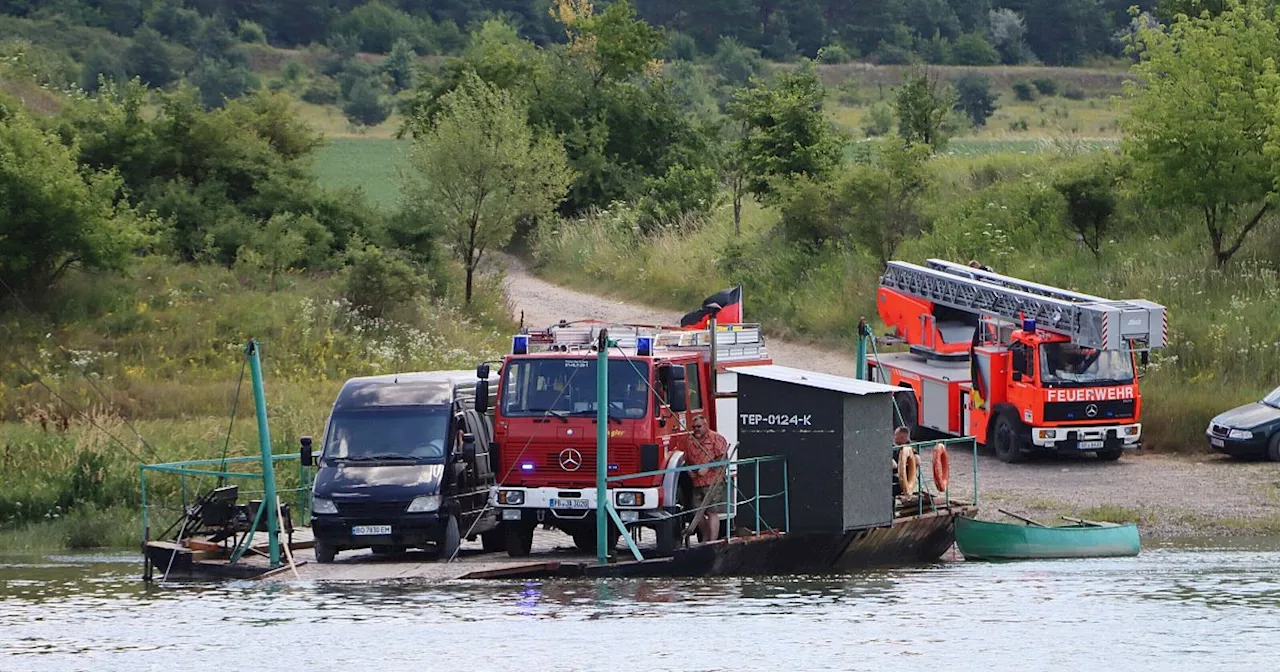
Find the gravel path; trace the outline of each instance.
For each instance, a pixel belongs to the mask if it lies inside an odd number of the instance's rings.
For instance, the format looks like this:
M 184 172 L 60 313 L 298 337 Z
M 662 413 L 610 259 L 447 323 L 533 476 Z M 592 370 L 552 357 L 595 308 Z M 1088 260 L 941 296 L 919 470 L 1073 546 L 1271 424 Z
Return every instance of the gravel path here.
M 1107 464 L 1088 457 L 1066 457 L 1009 465 L 983 454 L 977 459 L 982 518 L 1003 519 L 997 508 L 1039 517 L 1044 523 L 1063 515 L 1138 519 L 1147 538 L 1195 535 L 1280 535 L 1280 463 L 1241 463 L 1212 454 L 1184 456 L 1136 453 Z M 493 260 L 506 267 L 508 295 L 518 318 L 522 310 L 526 325 L 546 326 L 558 320 L 591 318 L 622 322 L 677 324 L 682 313 L 629 303 L 561 287 L 537 278 L 517 259 L 504 255 Z M 852 353 L 774 339 L 768 341 L 769 352 L 777 364 L 849 376 L 855 368 Z M 972 491 L 972 457 L 952 451 L 953 490 Z

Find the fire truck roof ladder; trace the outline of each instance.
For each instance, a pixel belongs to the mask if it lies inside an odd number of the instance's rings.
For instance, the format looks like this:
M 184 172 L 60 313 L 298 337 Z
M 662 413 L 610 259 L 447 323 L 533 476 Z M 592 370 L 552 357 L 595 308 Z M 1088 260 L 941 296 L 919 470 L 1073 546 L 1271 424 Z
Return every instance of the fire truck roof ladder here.
M 596 323 L 585 325 L 580 323 L 571 325 L 554 325 L 549 328 L 540 344 L 547 344 L 549 350 L 562 352 L 589 351 L 597 340 L 600 328 L 608 328 L 610 339 L 616 341 L 619 347 L 635 352 L 640 338 L 651 338 L 652 351 L 710 350 L 710 333 L 704 329 L 693 330 L 654 326 Z M 717 326 L 717 359 L 721 362 L 767 358 L 764 336 L 758 324 L 728 324 Z
M 1146 300 L 1112 300 L 1048 286 L 931 258 L 925 267 L 898 261 L 889 262 L 880 284 L 884 287 L 955 309 L 1014 321 L 1034 319 L 1038 328 L 1068 336 L 1078 345 L 1101 349 L 1143 349 L 1163 347 L 1167 336 L 1167 313 L 1163 306 Z

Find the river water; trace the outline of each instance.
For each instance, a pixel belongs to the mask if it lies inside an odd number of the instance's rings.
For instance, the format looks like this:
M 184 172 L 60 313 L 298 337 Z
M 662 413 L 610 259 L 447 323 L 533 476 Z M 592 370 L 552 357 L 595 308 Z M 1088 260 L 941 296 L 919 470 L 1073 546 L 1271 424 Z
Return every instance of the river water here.
M 53 670 L 378 670 L 714 670 L 1162 670 L 1253 670 L 1273 667 L 1280 638 L 1280 538 L 1239 541 L 1211 541 L 1147 548 L 1138 558 L 1006 563 L 947 561 L 933 566 L 830 576 L 687 580 L 529 581 L 362 585 L 307 583 L 144 586 L 134 555 L 0 556 L 0 670 L 18 672 Z

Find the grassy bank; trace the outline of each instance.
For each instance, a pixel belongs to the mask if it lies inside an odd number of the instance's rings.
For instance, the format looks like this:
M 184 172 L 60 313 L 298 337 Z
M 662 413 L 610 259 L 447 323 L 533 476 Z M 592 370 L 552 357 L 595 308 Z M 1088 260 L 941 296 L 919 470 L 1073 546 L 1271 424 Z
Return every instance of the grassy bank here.
M 1204 450 L 1202 433 L 1211 415 L 1239 403 L 1256 400 L 1280 378 L 1280 276 L 1276 271 L 1277 231 L 1260 232 L 1226 269 L 1212 269 L 1201 229 L 1195 223 L 1126 203 L 1097 259 L 1061 223 L 1063 203 L 1051 186 L 1055 173 L 1070 157 L 1050 154 L 936 158 L 931 164 L 933 189 L 923 209 L 929 224 L 924 234 L 906 241 L 893 256 L 913 262 L 935 257 L 963 262 L 977 257 L 1004 273 L 1114 298 L 1146 298 L 1169 307 L 1170 344 L 1155 355 L 1143 385 L 1146 446 L 1160 450 Z M 791 245 L 776 232 L 777 212 L 752 205 L 745 210 L 741 236 L 734 237 L 730 211 L 723 206 L 705 226 L 695 232 L 671 232 L 649 237 L 638 235 L 625 209 L 542 229 L 531 248 L 536 271 L 556 282 L 676 309 L 690 310 L 715 291 L 742 281 L 746 319 L 764 322 L 772 335 L 849 344 L 858 316 L 875 317 L 874 294 L 882 263 L 856 245 L 829 246 L 816 250 Z
M 394 319 L 368 319 L 341 300 L 341 277 L 293 274 L 272 278 L 215 267 L 182 265 L 154 258 L 141 261 L 130 278 L 73 277 L 40 316 L 10 310 L 5 321 L 9 348 L 0 369 L 0 538 L 16 544 L 117 545 L 125 528 L 137 542 L 138 464 L 253 454 L 258 449 L 248 374 L 237 389 L 246 338 L 261 341 L 272 443 L 276 452 L 296 452 L 299 435 L 321 435 L 329 406 L 342 382 L 349 377 L 395 371 L 469 368 L 501 351 L 510 325 L 505 305 L 494 285 L 485 284 L 469 317 L 447 296 L 404 307 Z M 148 495 L 159 510 L 161 528 L 180 510 L 182 483 L 176 477 L 150 480 Z M 281 488 L 296 487 L 297 471 L 281 468 Z M 210 484 L 190 479 L 187 496 Z M 436 279 L 447 295 L 456 286 L 443 277 Z M 228 427 L 238 390 L 239 398 L 235 426 Z M 82 534 L 82 529 L 100 530 L 97 536 Z

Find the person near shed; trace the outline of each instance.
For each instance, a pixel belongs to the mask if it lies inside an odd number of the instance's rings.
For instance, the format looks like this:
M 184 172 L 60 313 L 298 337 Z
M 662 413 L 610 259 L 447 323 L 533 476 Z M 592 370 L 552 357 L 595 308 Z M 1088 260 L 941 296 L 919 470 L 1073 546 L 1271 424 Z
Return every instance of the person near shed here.
M 715 541 L 718 537 L 720 525 L 719 515 L 715 508 L 724 504 L 725 466 L 705 467 L 691 471 L 694 488 L 693 501 L 696 511 L 692 527 L 696 527 L 702 541 Z M 686 458 L 690 465 L 706 465 L 728 460 L 728 442 L 721 434 L 709 429 L 706 419 L 700 414 L 692 418 L 692 438 Z
M 895 429 L 893 436 L 894 447 L 892 461 L 893 495 L 896 497 L 902 494 L 901 486 L 898 474 L 898 459 L 900 451 L 900 446 L 911 444 L 910 432 L 908 428 L 904 426 L 900 426 Z

